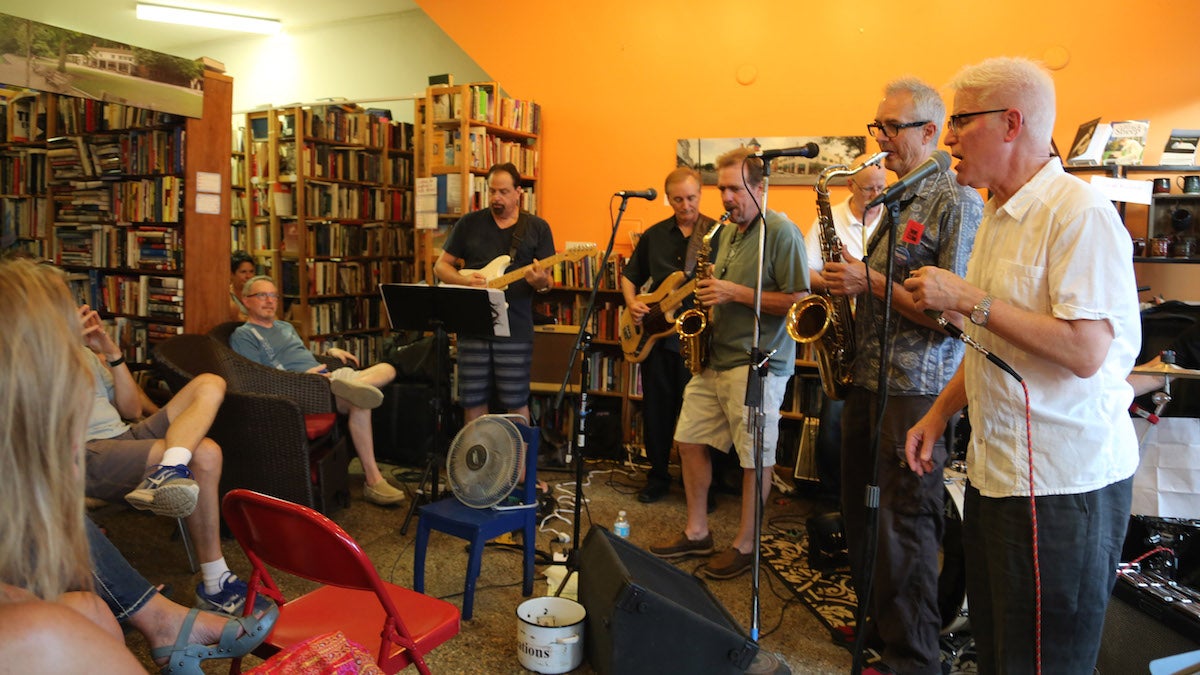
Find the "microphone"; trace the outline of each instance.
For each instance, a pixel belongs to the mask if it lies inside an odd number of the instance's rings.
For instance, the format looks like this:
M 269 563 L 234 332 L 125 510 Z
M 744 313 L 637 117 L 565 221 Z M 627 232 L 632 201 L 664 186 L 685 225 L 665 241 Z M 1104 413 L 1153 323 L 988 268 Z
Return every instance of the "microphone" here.
M 982 345 L 946 319 L 941 311 L 927 309 L 923 312 L 938 323 L 950 336 L 960 340 L 965 344 L 979 352 L 995 365 L 1003 370 L 1019 382 L 1023 381 L 1022 377 L 1004 361 L 992 353 Z
M 865 209 L 868 210 L 878 205 L 893 202 L 906 192 L 910 187 L 936 172 L 945 171 L 950 168 L 951 158 L 945 150 L 938 150 L 927 159 L 900 179 L 888 186 L 885 190 L 866 205 Z
M 615 193 L 616 196 L 620 196 L 624 199 L 635 198 L 640 198 L 652 201 L 657 198 L 657 192 L 653 187 L 646 190 L 641 190 L 619 191 Z
M 768 160 L 778 157 L 789 157 L 794 156 L 808 158 L 816 157 L 820 151 L 819 146 L 813 142 L 809 142 L 805 146 L 781 149 L 769 150 L 762 150 L 755 153 L 752 156 Z

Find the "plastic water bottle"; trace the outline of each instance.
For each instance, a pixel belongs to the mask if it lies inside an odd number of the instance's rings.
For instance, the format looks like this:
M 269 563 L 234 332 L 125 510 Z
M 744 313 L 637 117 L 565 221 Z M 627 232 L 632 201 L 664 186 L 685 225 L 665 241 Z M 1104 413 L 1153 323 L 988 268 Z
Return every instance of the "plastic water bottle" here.
M 613 533 L 617 536 L 627 540 L 630 532 L 630 524 L 626 516 L 626 511 L 620 510 L 617 518 L 613 526 Z

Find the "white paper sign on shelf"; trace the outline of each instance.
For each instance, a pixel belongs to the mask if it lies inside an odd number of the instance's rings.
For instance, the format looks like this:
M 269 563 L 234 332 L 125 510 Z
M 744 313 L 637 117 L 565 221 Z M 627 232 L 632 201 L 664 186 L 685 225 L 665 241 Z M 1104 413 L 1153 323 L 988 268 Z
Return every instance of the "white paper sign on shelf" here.
M 415 179 L 414 190 L 415 194 L 414 213 L 416 229 L 437 229 L 438 224 L 437 201 L 437 177 L 423 177 Z
M 1137 180 L 1113 178 L 1101 176 L 1093 176 L 1090 181 L 1092 185 L 1101 191 L 1110 201 L 1150 205 L 1152 198 L 1152 182 L 1147 180 Z
M 215 193 L 219 194 L 221 191 L 221 174 L 214 172 L 208 172 L 198 171 L 196 174 L 196 191 L 199 193 Z
M 218 215 L 221 213 L 221 195 L 209 193 L 196 193 L 195 209 L 196 213 Z

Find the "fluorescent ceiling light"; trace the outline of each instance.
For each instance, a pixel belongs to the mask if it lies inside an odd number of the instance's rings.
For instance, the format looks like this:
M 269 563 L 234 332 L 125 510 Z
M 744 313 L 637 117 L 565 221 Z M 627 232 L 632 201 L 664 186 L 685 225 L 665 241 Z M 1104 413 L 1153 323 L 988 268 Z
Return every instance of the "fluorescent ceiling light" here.
M 277 34 L 281 28 L 281 21 L 274 19 L 268 19 L 193 9 L 178 8 L 138 2 L 136 8 L 137 19 L 235 31 L 265 34 Z

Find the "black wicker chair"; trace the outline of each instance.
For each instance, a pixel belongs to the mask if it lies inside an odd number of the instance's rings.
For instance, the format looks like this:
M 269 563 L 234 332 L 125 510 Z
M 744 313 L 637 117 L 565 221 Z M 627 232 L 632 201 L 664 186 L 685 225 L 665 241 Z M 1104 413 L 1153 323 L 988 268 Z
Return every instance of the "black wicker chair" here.
M 227 380 L 226 398 L 208 435 L 223 448 L 224 462 L 220 491 L 222 495 L 234 488 L 246 488 L 308 506 L 328 514 L 349 503 L 348 481 L 349 445 L 338 426 L 335 405 L 326 379 L 316 375 L 291 373 L 264 367 L 236 354 L 224 343 L 209 335 L 182 334 L 157 345 L 154 361 L 161 377 L 176 391 L 198 373 L 212 372 Z

